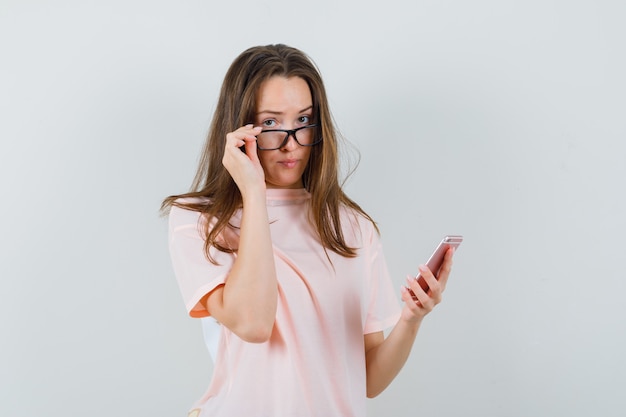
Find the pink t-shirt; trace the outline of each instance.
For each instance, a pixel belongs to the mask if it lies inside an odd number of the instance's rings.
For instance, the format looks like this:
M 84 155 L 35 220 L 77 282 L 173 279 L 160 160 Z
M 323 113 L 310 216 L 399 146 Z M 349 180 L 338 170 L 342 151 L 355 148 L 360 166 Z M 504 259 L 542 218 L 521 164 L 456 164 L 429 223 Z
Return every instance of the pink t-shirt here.
M 307 217 L 310 206 L 310 194 L 305 190 L 268 189 L 267 202 L 279 289 L 278 307 L 272 336 L 268 342 L 259 344 L 247 343 L 222 326 L 212 380 L 207 392 L 190 411 L 189 416 L 231 417 L 235 416 L 258 417 L 345 417 L 366 415 L 366 378 L 364 348 L 364 334 L 381 331 L 395 324 L 400 312 L 398 297 L 391 283 L 378 234 L 370 222 L 346 209 L 342 210 L 342 226 L 348 246 L 359 248 L 357 258 L 346 258 L 329 251 L 330 263 Z M 199 301 L 207 293 L 226 282 L 236 255 L 211 251 L 219 265 L 212 264 L 204 257 L 202 236 L 198 229 L 199 213 L 173 207 L 169 219 L 170 249 L 174 270 L 189 314 L 193 317 L 203 317 L 209 314 Z M 241 212 L 237 212 L 230 223 L 240 225 Z

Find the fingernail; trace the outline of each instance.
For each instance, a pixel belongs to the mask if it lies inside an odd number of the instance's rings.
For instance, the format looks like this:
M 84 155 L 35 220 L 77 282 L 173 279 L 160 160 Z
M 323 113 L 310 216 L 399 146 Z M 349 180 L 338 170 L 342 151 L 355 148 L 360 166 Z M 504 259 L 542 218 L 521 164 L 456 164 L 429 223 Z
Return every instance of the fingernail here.
M 427 271 L 427 267 L 424 265 L 419 265 L 418 269 L 422 272 L 426 272 Z

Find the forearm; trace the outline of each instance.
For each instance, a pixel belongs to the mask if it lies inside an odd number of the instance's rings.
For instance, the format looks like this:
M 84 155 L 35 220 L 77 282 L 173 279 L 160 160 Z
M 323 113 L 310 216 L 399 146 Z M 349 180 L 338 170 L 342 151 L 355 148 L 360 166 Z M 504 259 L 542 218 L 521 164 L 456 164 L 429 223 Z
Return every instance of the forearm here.
M 381 336 L 369 338 L 367 334 L 365 340 L 367 376 L 367 397 L 373 397 L 381 393 L 397 375 L 406 362 L 423 319 L 441 300 L 450 272 L 452 263 L 453 249 L 449 249 L 445 255 L 444 262 L 436 278 L 426 266 L 420 266 L 420 273 L 424 278 L 429 288 L 427 293 L 414 278 L 407 278 L 407 287 L 402 287 L 402 298 L 404 305 L 400 319 L 387 338 L 381 341 Z
M 370 398 L 374 397 L 381 393 L 393 380 L 398 374 L 406 362 L 410 353 L 420 326 L 422 320 L 410 323 L 401 318 L 385 340 L 366 352 L 367 386 L 367 396 Z
M 221 292 L 221 299 L 214 308 L 219 310 L 217 319 L 245 340 L 254 341 L 265 341 L 269 336 L 275 320 L 277 301 L 277 284 L 272 245 L 264 191 L 244 198 L 239 245 L 236 259 Z

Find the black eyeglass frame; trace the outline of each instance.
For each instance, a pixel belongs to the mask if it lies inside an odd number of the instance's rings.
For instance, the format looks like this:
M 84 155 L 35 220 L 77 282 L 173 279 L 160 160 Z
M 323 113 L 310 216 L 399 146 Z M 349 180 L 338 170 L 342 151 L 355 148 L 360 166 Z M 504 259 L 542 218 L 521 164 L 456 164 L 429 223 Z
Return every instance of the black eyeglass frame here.
M 265 148 L 260 146 L 257 140 L 257 148 L 260 150 L 276 150 L 281 148 L 285 146 L 288 142 L 290 137 L 292 136 L 298 145 L 303 146 L 311 147 L 316 145 L 322 142 L 322 138 L 320 134 L 312 143 L 308 144 L 303 144 L 298 141 L 296 134 L 296 132 L 305 129 L 310 128 L 314 128 L 320 126 L 317 124 L 312 124 L 304 126 L 298 128 L 289 130 L 283 129 L 271 129 L 263 130 L 258 134 L 269 132 L 282 132 L 286 134 L 285 138 L 278 147 L 269 148 Z

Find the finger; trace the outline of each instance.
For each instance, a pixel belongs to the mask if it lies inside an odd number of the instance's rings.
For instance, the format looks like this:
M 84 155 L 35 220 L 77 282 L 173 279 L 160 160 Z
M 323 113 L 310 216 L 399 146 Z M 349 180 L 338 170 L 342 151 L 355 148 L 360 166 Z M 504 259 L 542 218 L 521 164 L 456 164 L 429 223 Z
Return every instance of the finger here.
M 225 151 L 224 158 L 242 161 L 246 159 L 250 160 L 258 165 L 259 161 L 256 151 L 256 137 L 255 135 L 259 133 L 260 128 L 253 128 L 249 125 L 241 128 L 233 132 L 227 133 L 226 138 Z
M 408 298 L 412 300 L 413 302 L 420 303 L 419 300 L 409 285 L 401 287 L 407 292 Z M 407 277 L 407 282 L 409 282 L 409 279 L 412 277 Z
M 423 278 L 427 285 L 429 290 L 439 290 L 440 284 L 438 280 L 427 265 L 421 265 L 418 267 L 420 276 Z
M 254 127 L 252 130 L 251 136 L 246 136 L 245 141 L 245 152 L 252 161 L 256 163 L 260 163 L 258 156 L 258 150 L 256 141 L 257 141 L 256 135 L 260 133 L 262 127 Z
M 237 138 L 235 139 L 246 141 L 256 141 L 256 136 L 260 131 L 262 127 L 255 127 L 251 124 L 243 126 L 232 132 L 227 133 L 226 137 L 231 140 Z
M 244 141 L 245 136 L 246 135 L 241 132 L 235 131 L 236 132 L 231 132 L 226 135 L 226 149 L 236 148 L 240 148 L 240 147 L 245 145 L 245 139 Z
M 428 293 L 422 288 L 414 277 L 407 276 L 407 288 L 412 292 L 414 302 L 415 302 L 428 310 L 432 310 L 432 309 L 436 303 L 432 296 Z
M 428 286 L 428 291 L 425 291 L 429 297 L 434 301 L 434 305 L 438 304 L 441 300 L 444 287 L 441 282 L 437 279 L 429 268 L 425 265 L 420 265 L 419 268 L 420 274 Z
M 446 252 L 442 265 L 438 273 L 437 278 L 441 284 L 443 288 L 445 288 L 452 268 L 453 262 L 453 258 L 455 250 L 452 246 Z
M 415 312 L 422 308 L 423 308 L 422 304 L 412 291 L 412 290 L 405 286 L 401 286 L 401 299 L 409 309 Z

